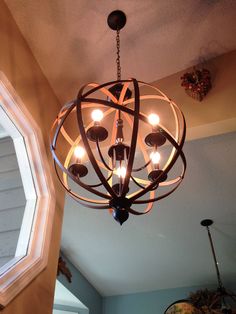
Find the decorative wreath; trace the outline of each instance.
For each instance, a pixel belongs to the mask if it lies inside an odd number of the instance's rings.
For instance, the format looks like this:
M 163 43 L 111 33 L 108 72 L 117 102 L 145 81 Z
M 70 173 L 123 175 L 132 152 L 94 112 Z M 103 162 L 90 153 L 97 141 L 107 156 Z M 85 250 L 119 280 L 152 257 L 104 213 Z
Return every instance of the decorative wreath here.
M 181 86 L 183 86 L 188 94 L 194 98 L 200 101 L 203 99 L 211 88 L 212 87 L 211 82 L 211 78 L 210 71 L 206 69 L 198 69 L 194 68 L 192 72 L 186 72 L 181 78 L 182 81 Z

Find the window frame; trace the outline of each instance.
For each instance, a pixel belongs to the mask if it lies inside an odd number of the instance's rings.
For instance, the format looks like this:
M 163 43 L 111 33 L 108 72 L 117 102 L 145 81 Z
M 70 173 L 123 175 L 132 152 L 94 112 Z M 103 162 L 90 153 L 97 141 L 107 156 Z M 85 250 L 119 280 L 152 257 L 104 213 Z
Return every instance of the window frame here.
M 12 136 L 16 152 L 24 189 L 27 201 L 26 208 L 23 219 L 23 227 L 20 233 L 15 257 L 1 268 L 0 279 L 0 308 L 3 308 L 39 274 L 47 265 L 51 235 L 55 206 L 55 192 L 53 182 L 41 132 L 30 113 L 2 71 L 0 71 L 0 109 L 5 116 L 6 120 L 3 124 L 7 132 Z M 28 237 L 26 244 L 25 237 Z M 31 225 L 27 227 L 30 221 Z

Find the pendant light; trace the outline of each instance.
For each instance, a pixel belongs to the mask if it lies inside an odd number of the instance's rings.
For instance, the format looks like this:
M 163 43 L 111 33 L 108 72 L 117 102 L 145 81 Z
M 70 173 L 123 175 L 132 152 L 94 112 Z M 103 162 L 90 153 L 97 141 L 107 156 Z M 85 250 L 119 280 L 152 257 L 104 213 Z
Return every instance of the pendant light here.
M 126 16 L 122 11 L 116 10 L 109 15 L 107 21 L 110 28 L 116 32 L 116 50 L 117 79 L 103 84 L 90 83 L 82 87 L 79 91 L 76 99 L 65 104 L 60 111 L 52 127 L 51 138 L 51 150 L 57 175 L 65 190 L 79 203 L 88 208 L 109 210 L 115 219 L 121 224 L 128 219 L 129 214 L 140 215 L 146 214 L 151 210 L 153 203 L 162 199 L 174 192 L 183 180 L 186 168 L 186 161 L 182 149 L 185 141 L 186 129 L 184 116 L 177 105 L 156 87 L 133 78 L 121 79 L 120 50 L 120 32 L 126 23 Z M 166 126 L 164 120 L 168 121 Z
M 213 242 L 211 234 L 210 227 L 213 223 L 213 220 L 209 219 L 205 219 L 201 221 L 201 225 L 205 227 L 206 227 L 207 232 L 210 244 L 212 254 L 215 268 L 217 277 L 218 286 L 217 290 L 215 294 L 215 302 L 216 304 L 220 302 L 220 312 L 215 311 L 216 313 L 231 314 L 233 313 L 232 309 L 232 305 L 236 306 L 236 295 L 233 293 L 226 290 L 223 285 L 221 277 L 215 251 Z

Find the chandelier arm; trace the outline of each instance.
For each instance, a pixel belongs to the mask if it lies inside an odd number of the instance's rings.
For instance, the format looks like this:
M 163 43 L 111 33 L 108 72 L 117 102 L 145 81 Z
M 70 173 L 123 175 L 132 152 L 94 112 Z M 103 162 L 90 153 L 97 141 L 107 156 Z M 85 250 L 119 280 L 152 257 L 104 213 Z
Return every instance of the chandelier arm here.
M 162 195 L 152 199 L 144 200 L 138 200 L 133 202 L 133 204 L 147 204 L 151 202 L 155 202 L 160 200 L 170 195 L 171 194 L 178 188 L 182 181 L 182 178 L 173 189 L 166 193 Z
M 63 166 L 55 153 L 54 149 L 53 151 L 52 149 L 52 154 L 55 161 L 62 171 L 63 172 L 67 174 L 74 182 L 78 184 L 83 188 L 92 193 L 93 193 L 102 198 L 111 199 L 111 196 L 108 195 L 94 189 L 84 183 L 77 177 L 76 177 L 69 172 L 68 169 L 67 169 Z
M 128 212 L 134 215 L 138 215 L 138 216 L 146 214 L 149 212 L 151 212 L 149 211 L 153 208 L 151 206 L 149 209 L 143 212 L 139 212 L 135 210 L 134 210 L 131 208 L 128 209 Z
M 110 171 L 113 172 L 113 169 L 109 167 L 104 159 L 104 158 L 101 152 L 98 140 L 96 140 L 96 146 L 100 157 L 103 164 L 104 164 L 105 168 L 106 168 Z
M 131 175 L 130 177 L 135 184 L 142 189 L 145 189 L 145 187 L 139 183 L 138 183 L 136 179 Z
M 139 168 L 133 169 L 132 172 L 138 172 L 144 169 L 150 164 L 152 160 L 150 158 L 149 160 L 146 164 Z
M 57 165 L 54 159 L 54 166 L 56 174 L 58 178 L 58 179 L 67 192 L 78 202 L 83 205 L 90 208 L 101 209 L 108 209 L 111 207 L 107 204 L 109 203 L 103 202 L 105 203 L 100 202 L 100 204 L 104 204 L 105 206 L 102 205 L 100 206 L 89 205 L 85 203 L 82 203 L 85 202 L 90 203 L 97 204 L 97 200 L 95 201 L 81 197 L 77 194 L 71 191 L 71 189 L 66 186 L 60 176 L 57 169 Z M 80 200 L 83 201 L 83 202 L 78 201 Z
M 139 187 L 142 189 L 145 189 L 145 186 L 141 185 L 131 174 L 131 178 L 134 183 Z M 153 191 L 157 190 L 156 189 L 154 186 L 153 190 L 152 188 L 150 192 Z
M 81 104 L 82 94 L 84 87 L 82 87 L 79 92 L 78 94 L 77 101 L 77 118 L 80 132 L 85 148 L 86 151 L 90 161 L 97 175 L 103 184 L 107 191 L 110 195 L 109 199 L 114 198 L 116 198 L 116 195 L 111 187 L 106 180 L 99 167 L 95 158 L 93 154 L 90 146 L 88 142 L 83 124 L 82 113 L 81 108 Z
M 100 184 L 88 185 L 86 186 L 93 187 L 97 187 L 102 186 L 102 183 L 98 183 Z M 113 174 L 112 172 L 106 179 L 107 183 L 109 181 Z
M 130 179 L 132 169 L 135 155 L 137 141 L 139 122 L 139 113 L 140 107 L 139 92 L 139 88 L 137 80 L 133 78 L 132 80 L 134 85 L 135 101 L 134 106 L 134 115 L 133 128 L 131 142 L 129 155 L 127 167 L 126 171 L 126 175 L 124 181 L 122 189 L 121 197 L 125 197 L 128 191 L 128 186 Z
M 183 172 L 181 178 L 183 179 L 185 173 L 186 167 L 186 160 L 184 155 L 182 151 L 182 149 L 185 137 L 186 132 L 186 128 L 185 119 L 184 122 L 184 130 L 183 134 L 184 134 L 180 144 L 179 146 L 174 139 L 173 139 L 171 135 L 170 135 L 164 130 L 161 131 L 165 134 L 164 135 L 168 140 L 176 149 L 175 155 L 173 157 L 171 161 L 167 167 L 160 176 L 158 176 L 156 180 L 153 182 L 147 187 L 142 191 L 141 191 L 135 195 L 131 198 L 130 197 L 131 202 L 135 201 L 138 198 L 142 196 L 151 190 L 158 182 L 161 176 L 162 176 L 168 173 L 171 169 L 179 156 L 180 155 L 182 159 L 184 166 Z

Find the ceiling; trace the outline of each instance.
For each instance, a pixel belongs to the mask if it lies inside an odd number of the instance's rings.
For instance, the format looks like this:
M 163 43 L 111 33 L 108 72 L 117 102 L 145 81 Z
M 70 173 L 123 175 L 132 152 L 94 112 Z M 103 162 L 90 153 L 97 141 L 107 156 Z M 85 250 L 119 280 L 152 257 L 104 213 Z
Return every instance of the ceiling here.
M 103 295 L 113 295 L 187 286 L 210 284 L 216 282 L 215 273 L 206 231 L 200 226 L 200 221 L 205 218 L 213 218 L 215 222 L 213 229 L 213 235 L 224 281 L 232 284 L 236 279 L 236 230 L 235 193 L 236 179 L 235 175 L 236 161 L 236 132 L 186 143 L 184 149 L 188 164 L 187 174 L 180 188 L 171 196 L 155 205 L 151 213 L 143 217 L 130 216 L 129 220 L 120 227 L 107 211 L 97 211 L 82 208 L 70 198 L 66 197 L 65 213 L 63 229 L 62 246 L 63 251 Z M 227 168 L 224 166 L 227 160 Z
M 236 282 L 235 264 L 236 260 L 235 243 L 236 245 L 235 185 L 236 149 L 235 145 L 236 133 L 229 134 L 187 142 L 185 148 L 188 165 L 186 178 L 177 192 L 155 206 L 151 214 L 144 217 L 131 217 L 121 228 L 107 211 L 97 212 L 83 208 L 67 197 L 66 201 L 62 240 L 62 249 L 73 263 L 98 290 L 104 296 L 154 290 L 159 289 L 215 283 L 214 269 L 206 233 L 200 225 L 200 221 L 205 218 L 214 218 L 213 234 L 223 278 L 226 283 Z M 61 104 L 74 98 L 80 85 L 89 81 L 104 82 L 115 78 L 115 34 L 110 31 L 106 24 L 106 17 L 113 9 L 124 9 L 128 19 L 126 28 L 122 31 L 121 42 L 122 72 L 124 77 L 136 77 L 145 81 L 151 82 L 223 53 L 236 49 L 235 29 L 236 13 L 236 1 L 178 0 L 159 1 L 153 0 L 140 1 L 70 0 L 51 1 L 43 0 L 5 0 L 11 12 L 35 57 L 52 87 Z
M 71 0 L 5 0 L 12 14 L 38 62 L 61 103 L 74 99 L 79 87 L 83 84 L 93 80 L 100 83 L 116 79 L 116 70 L 115 33 L 108 28 L 106 20 L 109 13 L 115 9 L 123 9 L 127 16 L 127 25 L 121 32 L 121 61 L 123 77 L 135 77 L 144 81 L 151 82 L 223 53 L 236 49 L 235 31 L 236 1 L 202 0 L 169 0 L 165 1 L 147 0 L 112 0 L 81 0 L 77 1 Z

